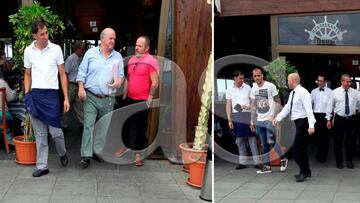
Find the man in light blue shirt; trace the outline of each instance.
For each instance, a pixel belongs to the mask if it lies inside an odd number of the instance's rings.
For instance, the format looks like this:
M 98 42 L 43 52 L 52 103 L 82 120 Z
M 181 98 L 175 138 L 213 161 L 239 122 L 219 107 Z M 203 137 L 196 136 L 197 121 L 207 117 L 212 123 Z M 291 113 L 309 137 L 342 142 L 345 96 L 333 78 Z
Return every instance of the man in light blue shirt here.
M 123 82 L 124 70 L 123 60 L 121 54 L 114 50 L 116 35 L 115 31 L 110 28 L 106 28 L 101 32 L 100 37 L 101 44 L 99 46 L 89 49 L 85 54 L 80 66 L 76 81 L 78 82 L 79 88 L 78 95 L 80 100 L 84 101 L 84 126 L 81 149 L 81 157 L 80 165 L 84 168 L 89 166 L 91 157 L 98 162 L 102 162 L 104 161 L 100 156 L 105 141 L 106 131 L 102 135 L 98 135 L 93 143 L 93 131 L 95 122 L 105 115 L 113 110 L 115 100 L 115 96 L 111 93 L 116 92 L 116 88 L 120 88 Z

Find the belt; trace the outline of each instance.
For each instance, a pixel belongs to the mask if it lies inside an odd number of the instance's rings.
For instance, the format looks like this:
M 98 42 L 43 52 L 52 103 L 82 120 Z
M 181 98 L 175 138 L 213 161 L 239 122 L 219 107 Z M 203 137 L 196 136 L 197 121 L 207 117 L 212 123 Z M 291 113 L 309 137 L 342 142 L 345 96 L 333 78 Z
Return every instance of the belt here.
M 86 88 L 87 92 L 88 92 L 98 98 L 102 98 L 101 99 L 109 97 L 109 95 L 102 95 L 96 94 L 92 92 L 87 89 Z
M 340 118 L 341 119 L 345 119 L 345 120 L 349 119 L 354 115 L 346 116 L 347 117 L 340 116 L 337 114 L 336 113 L 336 117 Z

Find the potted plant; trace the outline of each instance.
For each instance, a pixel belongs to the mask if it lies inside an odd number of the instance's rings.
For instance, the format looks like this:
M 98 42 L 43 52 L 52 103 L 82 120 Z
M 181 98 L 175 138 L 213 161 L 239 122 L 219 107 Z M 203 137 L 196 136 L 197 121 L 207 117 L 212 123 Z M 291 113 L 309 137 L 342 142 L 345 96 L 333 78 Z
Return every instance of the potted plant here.
M 198 119 L 198 124 L 196 127 L 194 143 L 184 143 L 179 146 L 182 152 L 182 157 L 184 165 L 184 170 L 190 172 L 189 177 L 187 181 L 188 184 L 195 187 L 201 188 L 205 169 L 206 159 L 208 147 L 208 144 L 206 144 L 207 138 L 209 138 L 208 133 L 208 129 L 209 109 L 211 108 L 212 94 L 212 82 L 213 72 L 212 59 L 212 55 L 210 54 L 206 71 L 205 81 L 203 85 L 203 90 L 201 98 L 201 107 Z
M 288 93 L 287 82 L 287 76 L 291 73 L 297 72 L 294 66 L 287 62 L 283 59 L 279 58 L 277 58 L 274 60 L 268 65 L 264 67 L 264 70 L 266 74 L 266 80 L 271 82 L 275 85 L 278 90 L 280 99 L 282 104 L 285 104 L 288 98 L 289 92 Z M 285 121 L 284 122 L 277 126 L 276 129 L 276 135 L 277 140 L 276 141 L 280 146 L 283 152 L 286 152 L 287 150 L 286 146 L 282 145 L 281 139 L 282 137 L 282 132 L 284 132 L 287 130 L 281 130 L 285 127 L 287 127 L 291 126 L 291 122 Z M 280 165 L 280 158 L 274 150 L 273 149 L 268 153 L 270 153 L 270 157 L 271 165 L 278 166 Z
M 15 146 L 16 160 L 14 160 L 18 163 L 28 165 L 35 164 L 36 162 L 36 153 L 37 155 L 35 138 L 30 121 L 30 117 L 28 113 L 27 112 L 25 123 L 24 135 L 14 137 L 13 140 Z
M 14 14 L 9 16 L 9 22 L 12 24 L 15 38 L 15 43 L 13 51 L 13 69 L 19 70 L 23 72 L 23 61 L 24 51 L 27 46 L 30 45 L 33 40 L 33 38 L 31 30 L 31 26 L 34 21 L 41 20 L 46 24 L 50 38 L 51 38 L 58 34 L 61 34 L 65 28 L 63 23 L 57 15 L 53 14 L 53 12 L 49 10 L 49 7 L 45 7 L 41 6 L 39 2 L 35 1 L 31 6 L 23 6 L 18 12 Z M 20 82 L 17 86 L 19 90 L 18 97 L 21 102 L 24 98 L 23 83 L 23 74 L 21 76 Z
M 23 6 L 18 12 L 14 14 L 9 16 L 9 21 L 13 27 L 15 38 L 15 43 L 13 53 L 13 69 L 19 70 L 23 72 L 24 67 L 23 62 L 24 51 L 26 47 L 32 43 L 33 39 L 31 28 L 32 23 L 36 21 L 41 20 L 46 24 L 50 38 L 54 37 L 57 34 L 61 34 L 65 28 L 63 23 L 57 15 L 53 14 L 53 12 L 49 10 L 49 7 L 45 7 L 41 6 L 39 2 L 35 1 L 31 6 Z M 32 130 L 30 121 L 30 117 L 27 112 L 25 123 L 24 135 L 15 137 L 13 139 L 15 145 L 16 159 L 16 163 L 27 164 L 36 164 L 36 148 L 35 137 Z M 20 101 L 22 101 L 24 96 L 23 77 L 23 73 L 20 80 L 21 82 L 17 85 L 19 92 L 18 96 Z

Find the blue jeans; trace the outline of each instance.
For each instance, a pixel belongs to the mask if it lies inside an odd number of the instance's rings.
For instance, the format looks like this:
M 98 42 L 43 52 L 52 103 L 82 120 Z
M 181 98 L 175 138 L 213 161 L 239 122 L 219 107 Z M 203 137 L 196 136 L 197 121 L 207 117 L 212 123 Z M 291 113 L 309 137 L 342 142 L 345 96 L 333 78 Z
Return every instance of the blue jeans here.
M 270 147 L 274 149 L 281 159 L 285 159 L 282 151 L 280 147 L 276 142 L 275 128 L 272 124 L 271 121 L 267 120 L 268 121 L 257 121 L 256 124 L 256 132 L 257 134 L 260 138 L 261 142 L 261 146 L 263 158 L 263 164 L 266 165 L 270 165 L 270 156 L 269 150 L 270 152 Z

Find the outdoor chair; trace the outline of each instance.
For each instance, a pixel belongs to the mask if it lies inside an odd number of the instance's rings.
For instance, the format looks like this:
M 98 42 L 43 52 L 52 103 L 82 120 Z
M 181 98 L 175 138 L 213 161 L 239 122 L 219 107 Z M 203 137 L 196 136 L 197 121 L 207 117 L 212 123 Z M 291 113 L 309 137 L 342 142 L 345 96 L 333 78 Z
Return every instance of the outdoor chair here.
M 8 120 L 6 120 L 6 107 L 5 109 L 6 101 L 6 89 L 4 88 L 0 88 L 0 94 L 2 102 L 1 108 L 2 116 L 2 122 L 0 125 L 0 129 L 2 130 L 4 138 L 4 143 L 6 151 L 6 153 L 10 153 L 8 140 L 7 134 L 7 130 L 10 126 L 11 130 L 11 138 L 15 137 L 14 136 L 14 129 L 12 121 Z

